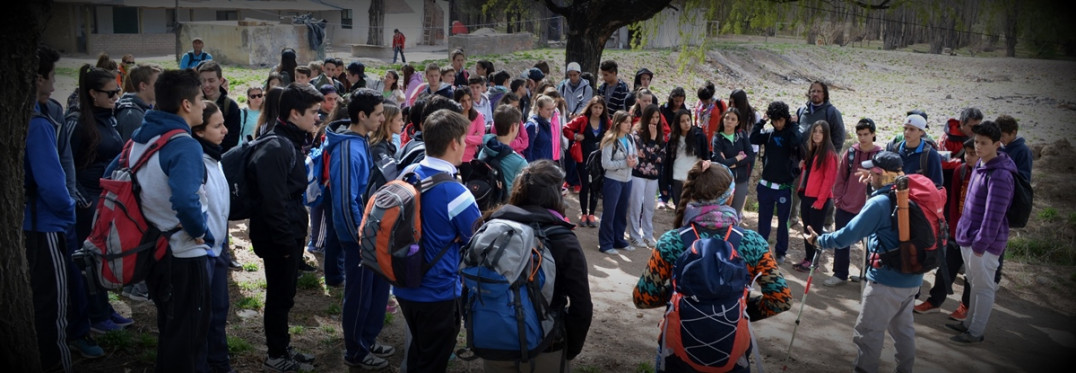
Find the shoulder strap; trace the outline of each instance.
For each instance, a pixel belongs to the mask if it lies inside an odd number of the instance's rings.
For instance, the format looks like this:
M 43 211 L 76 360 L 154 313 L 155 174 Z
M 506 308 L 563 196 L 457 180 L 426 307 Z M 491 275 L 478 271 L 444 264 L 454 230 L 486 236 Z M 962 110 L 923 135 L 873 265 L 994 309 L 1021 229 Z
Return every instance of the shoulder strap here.
M 419 185 L 420 193 L 424 193 L 430 190 L 436 186 L 448 182 L 452 182 L 456 181 L 454 176 L 446 172 L 438 172 L 419 181 Z
M 189 133 L 182 129 L 176 129 L 167 132 L 159 137 L 154 143 L 148 144 L 148 148 L 142 154 L 139 159 L 130 169 L 131 173 L 136 172 L 144 166 L 154 154 L 160 150 L 170 141 L 174 138 L 183 136 L 190 137 Z M 121 154 L 120 165 L 129 165 L 129 159 L 131 148 L 133 145 L 133 140 L 129 140 Z
M 926 142 L 926 139 L 921 139 L 924 143 L 923 150 L 920 154 L 920 174 L 927 176 L 927 171 L 928 161 L 931 149 L 933 149 L 929 142 Z
M 847 151 L 846 160 L 848 163 L 846 167 L 846 177 L 850 175 L 855 166 L 854 164 L 855 162 L 856 152 L 854 147 L 849 147 Z

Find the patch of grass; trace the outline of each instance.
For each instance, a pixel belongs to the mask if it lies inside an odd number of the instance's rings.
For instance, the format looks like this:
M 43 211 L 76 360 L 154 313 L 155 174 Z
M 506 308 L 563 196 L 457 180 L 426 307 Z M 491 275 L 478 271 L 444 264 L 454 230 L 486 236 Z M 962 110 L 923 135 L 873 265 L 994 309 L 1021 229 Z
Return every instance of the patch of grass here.
M 756 201 L 752 201 L 745 206 L 745 210 L 755 212 L 757 212 L 759 208 L 759 203 Z
M 147 364 L 154 364 L 156 361 L 156 348 L 151 348 L 149 349 L 145 349 L 141 351 L 138 356 L 138 360 L 142 363 Z
M 148 333 L 139 333 L 137 337 L 138 341 L 138 344 L 144 348 L 149 349 L 155 350 L 158 343 L 158 338 L 155 336 Z
M 303 290 L 307 290 L 322 289 L 321 277 L 313 273 L 304 273 L 298 278 L 297 283 L 297 288 Z
M 243 339 L 236 336 L 227 336 L 227 342 L 229 353 L 233 356 L 248 352 L 253 350 L 253 346 L 247 341 Z
M 1030 263 L 1045 263 L 1070 266 L 1076 264 L 1076 249 L 1070 244 L 1060 244 L 1040 238 L 1016 237 L 1011 237 L 1007 244 L 1006 255 L 1010 258 L 1020 261 Z
M 1059 217 L 1059 212 L 1055 208 L 1051 207 L 1047 207 L 1039 212 L 1038 217 L 1045 222 L 1049 223 L 1056 221 Z
M 1067 221 L 1069 225 L 1076 226 L 1076 212 L 1073 212 L 1069 214 L 1067 218 Z
M 249 263 L 245 263 L 242 265 L 242 269 L 247 272 L 255 272 L 259 270 L 259 267 L 257 263 L 251 262 Z
M 108 297 L 109 302 L 116 302 L 120 301 L 120 295 L 116 292 L 108 292 L 107 298 Z
M 340 315 L 342 312 L 341 305 L 338 303 L 331 303 L 326 310 L 326 313 L 330 315 Z
M 305 327 L 301 325 L 296 325 L 289 327 L 288 332 L 289 330 L 289 334 L 294 335 L 301 335 L 305 331 Z
M 319 327 L 320 330 L 325 333 L 331 335 L 335 335 L 336 331 L 335 327 L 331 325 L 323 325 Z
M 124 329 L 110 331 L 96 338 L 98 343 L 104 348 L 119 351 L 127 351 L 136 346 L 138 342 L 133 334 Z
M 390 313 L 386 313 L 384 319 L 384 325 L 390 325 L 393 323 L 394 319 L 394 314 Z
M 240 309 L 259 310 L 264 306 L 263 301 L 260 297 L 255 296 L 251 297 L 244 297 L 239 300 L 236 304 L 236 308 Z
M 239 283 L 239 288 L 245 291 L 253 292 L 266 289 L 267 285 L 266 280 L 262 279 L 258 279 L 251 281 L 247 281 Z
M 638 373 L 651 373 L 655 372 L 655 370 L 653 366 L 648 362 L 642 362 L 638 364 L 637 364 L 635 368 L 635 372 Z

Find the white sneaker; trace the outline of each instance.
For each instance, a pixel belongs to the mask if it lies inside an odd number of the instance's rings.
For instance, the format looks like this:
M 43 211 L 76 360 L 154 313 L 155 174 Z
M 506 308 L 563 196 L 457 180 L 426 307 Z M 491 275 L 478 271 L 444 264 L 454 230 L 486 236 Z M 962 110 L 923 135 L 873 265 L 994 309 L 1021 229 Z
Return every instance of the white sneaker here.
M 644 240 L 631 239 L 628 246 L 624 249 L 628 251 L 633 251 L 638 248 L 647 248 L 647 246 Z
M 656 240 L 653 238 L 648 238 L 644 240 L 644 241 L 648 247 L 655 248 L 656 248 L 657 244 L 657 240 Z
M 847 282 L 835 276 L 831 276 L 823 282 L 823 286 L 831 287 L 843 285 Z
M 619 253 L 617 249 L 613 248 L 605 251 L 600 251 L 604 254 L 612 256 L 616 255 L 620 254 Z

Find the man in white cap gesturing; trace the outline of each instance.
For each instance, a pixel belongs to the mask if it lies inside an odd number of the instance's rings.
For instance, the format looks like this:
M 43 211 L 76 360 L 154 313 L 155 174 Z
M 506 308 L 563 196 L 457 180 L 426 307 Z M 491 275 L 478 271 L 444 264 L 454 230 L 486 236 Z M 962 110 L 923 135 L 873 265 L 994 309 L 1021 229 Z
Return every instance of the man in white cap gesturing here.
M 572 62 L 567 65 L 567 78 L 560 82 L 557 87 L 558 91 L 565 101 L 568 109 L 568 118 L 574 118 L 582 111 L 593 96 L 594 92 L 591 82 L 581 78 L 581 70 L 580 65 L 576 62 Z
M 904 140 L 887 150 L 898 153 L 903 160 L 903 170 L 905 174 L 921 174 L 931 179 L 936 186 L 943 186 L 943 180 L 940 156 L 934 147 L 927 141 L 923 141 L 926 134 L 927 122 L 923 116 L 916 114 L 910 114 L 904 122 Z

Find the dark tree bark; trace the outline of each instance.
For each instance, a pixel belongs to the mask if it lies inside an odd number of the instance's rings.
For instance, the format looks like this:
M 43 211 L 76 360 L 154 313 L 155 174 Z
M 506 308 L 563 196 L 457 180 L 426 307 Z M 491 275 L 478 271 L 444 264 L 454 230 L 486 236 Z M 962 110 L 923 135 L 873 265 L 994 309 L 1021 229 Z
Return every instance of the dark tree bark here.
M 4 299 L 0 304 L 0 315 L 4 315 L 4 321 L 0 323 L 0 333 L 4 340 L 4 347 L 0 349 L 0 366 L 10 372 L 40 372 L 41 366 L 37 346 L 31 290 L 22 229 L 25 200 L 23 162 L 27 129 L 36 92 L 35 82 L 37 61 L 37 50 L 52 4 L 51 0 L 39 1 L 25 1 L 9 3 L 7 11 L 20 16 L 10 18 L 0 26 L 0 40 L 6 47 L 6 58 L 0 59 L 0 85 L 6 88 L 0 91 L 0 127 L 5 128 L 0 135 L 0 174 L 5 175 L 0 187 L 0 250 L 0 292 Z
M 1015 49 L 1017 42 L 1017 31 L 1019 12 L 1019 2 L 1012 2 L 1006 12 L 1004 36 L 1005 36 L 1006 54 L 1007 57 L 1015 57 Z
M 372 45 L 384 45 L 384 26 L 385 5 L 384 0 L 372 0 L 369 10 L 369 18 L 368 37 L 367 44 Z
M 578 1 L 571 1 L 566 5 L 560 5 L 565 1 L 557 0 L 544 0 L 546 6 L 554 13 L 564 16 L 567 23 L 566 64 L 570 62 L 578 62 L 582 70 L 593 74 L 598 77 L 598 69 L 606 42 L 615 31 L 624 26 L 651 18 L 670 4 L 672 0 Z

